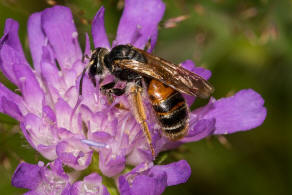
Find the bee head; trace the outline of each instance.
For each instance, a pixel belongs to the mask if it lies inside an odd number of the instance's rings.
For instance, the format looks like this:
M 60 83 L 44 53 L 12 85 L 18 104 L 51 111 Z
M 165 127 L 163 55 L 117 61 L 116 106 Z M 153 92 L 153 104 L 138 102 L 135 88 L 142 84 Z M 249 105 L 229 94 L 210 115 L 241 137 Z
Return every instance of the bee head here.
M 88 74 L 91 80 L 96 87 L 96 84 L 95 75 L 102 75 L 104 72 L 104 58 L 109 52 L 109 50 L 105 48 L 97 48 L 92 51 L 92 52 L 88 66 L 84 68 L 81 77 L 79 87 L 79 95 L 82 96 L 82 92 L 83 78 L 88 67 L 89 69 L 89 70 Z
M 94 76 L 96 75 L 102 75 L 104 71 L 104 59 L 105 55 L 109 53 L 109 51 L 108 49 L 99 47 L 99 48 L 94 49 L 90 58 L 89 67 L 89 73 L 88 73 L 90 78 L 96 77 Z

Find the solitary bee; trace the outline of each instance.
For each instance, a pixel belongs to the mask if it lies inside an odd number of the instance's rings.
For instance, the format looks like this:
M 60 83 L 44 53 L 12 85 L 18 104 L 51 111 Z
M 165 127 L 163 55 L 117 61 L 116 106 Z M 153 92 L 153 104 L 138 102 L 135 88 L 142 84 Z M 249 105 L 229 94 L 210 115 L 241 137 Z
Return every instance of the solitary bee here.
M 143 81 L 147 88 L 147 92 L 158 122 L 161 127 L 163 135 L 174 141 L 182 138 L 188 133 L 189 119 L 189 110 L 185 101 L 181 93 L 202 98 L 208 98 L 215 88 L 200 76 L 166 60 L 152 55 L 143 50 L 134 47 L 130 45 L 119 45 L 110 50 L 103 48 L 96 48 L 92 53 L 89 63 L 89 77 L 96 87 L 96 81 L 95 76 L 99 74 L 99 82 L 102 83 L 104 77 L 109 73 L 115 76 L 115 80 L 111 82 L 101 86 L 100 90 L 109 97 L 116 96 L 120 96 L 126 93 L 129 95 L 136 121 L 141 125 L 151 150 L 153 157 L 155 157 L 155 152 L 152 144 L 152 140 L 146 120 L 147 119 L 142 101 Z M 127 83 L 126 88 L 115 88 L 117 81 L 123 81 Z M 86 69 L 85 67 L 80 82 L 80 89 L 79 93 L 82 94 L 82 82 Z

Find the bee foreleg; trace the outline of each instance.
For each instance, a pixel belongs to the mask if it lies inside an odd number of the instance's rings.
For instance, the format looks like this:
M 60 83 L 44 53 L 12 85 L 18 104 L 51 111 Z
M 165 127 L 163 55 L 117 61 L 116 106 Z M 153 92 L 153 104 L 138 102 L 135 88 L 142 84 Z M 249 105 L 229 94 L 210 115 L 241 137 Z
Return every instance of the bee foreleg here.
M 100 89 L 102 92 L 105 91 L 112 89 L 113 89 L 116 83 L 114 80 L 113 82 L 111 82 L 101 86 Z
M 113 101 L 113 95 L 112 90 L 114 87 L 116 83 L 114 80 L 113 82 L 111 82 L 101 86 L 100 89 L 100 90 L 102 93 L 103 94 L 107 97 L 109 103 L 111 104 Z
M 148 143 L 150 147 L 151 152 L 153 157 L 154 160 L 155 158 L 155 152 L 154 148 L 152 144 L 152 139 L 148 126 L 146 122 L 147 117 L 145 111 L 142 99 L 142 94 L 143 90 L 141 86 L 137 85 L 137 83 L 136 83 L 128 87 L 129 91 L 129 97 L 132 104 L 132 107 L 134 115 L 136 120 L 141 126 Z
M 115 96 L 120 96 L 124 94 L 126 89 L 126 88 L 121 89 L 119 88 L 114 88 L 113 87 L 112 92 Z
M 114 88 L 116 84 L 116 81 L 112 81 L 114 82 L 111 82 L 102 86 L 101 87 L 100 89 L 103 94 L 106 95 L 110 103 L 112 103 L 114 99 L 113 95 L 116 96 L 120 96 L 124 94 L 126 90 L 126 87 L 122 89 L 120 88 Z

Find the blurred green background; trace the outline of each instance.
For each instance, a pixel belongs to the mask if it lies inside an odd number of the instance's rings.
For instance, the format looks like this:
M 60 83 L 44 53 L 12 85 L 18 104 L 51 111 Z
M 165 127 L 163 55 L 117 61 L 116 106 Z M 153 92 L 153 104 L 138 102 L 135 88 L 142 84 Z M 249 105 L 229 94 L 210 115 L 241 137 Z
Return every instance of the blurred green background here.
M 165 194 L 240 194 L 244 195 L 249 194 L 259 195 L 292 194 L 292 98 L 292 1 L 286 0 L 209 0 L 186 0 L 166 1 L 166 12 L 163 20 L 166 21 L 171 18 L 187 14 L 188 19 L 180 23 L 174 28 L 164 28 L 162 23 L 156 48 L 154 53 L 172 61 L 178 63 L 188 59 L 194 60 L 197 65 L 209 68 L 213 74 L 210 80 L 216 88 L 214 96 L 218 98 L 229 95 L 244 88 L 252 88 L 263 96 L 268 112 L 267 117 L 263 125 L 251 131 L 233 134 L 222 137 L 213 137 L 198 142 L 187 144 L 170 154 L 170 159 L 187 159 L 192 168 L 192 175 L 186 184 L 166 188 Z M 61 4 L 71 7 L 80 36 L 81 45 L 84 45 L 84 32 L 90 32 L 90 23 L 99 7 L 103 4 L 106 9 L 105 17 L 106 29 L 111 40 L 115 38 L 115 33 L 122 10 L 123 1 L 73 0 L 69 1 L 37 0 L 0 0 L 0 31 L 3 32 L 5 19 L 9 17 L 17 20 L 20 24 L 19 34 L 29 60 L 31 60 L 28 48 L 26 25 L 29 14 L 39 11 L 54 4 Z M 19 194 L 26 191 L 11 186 L 10 179 L 18 163 L 22 160 L 33 163 L 43 159 L 35 152 L 31 148 L 22 136 L 19 130 L 18 124 L 15 120 L 4 115 L 0 115 L 0 171 L 1 175 L 0 186 L 0 194 Z M 14 87 L 1 75 L 0 80 L 13 89 Z M 196 105 L 203 105 L 206 101 L 201 101 Z

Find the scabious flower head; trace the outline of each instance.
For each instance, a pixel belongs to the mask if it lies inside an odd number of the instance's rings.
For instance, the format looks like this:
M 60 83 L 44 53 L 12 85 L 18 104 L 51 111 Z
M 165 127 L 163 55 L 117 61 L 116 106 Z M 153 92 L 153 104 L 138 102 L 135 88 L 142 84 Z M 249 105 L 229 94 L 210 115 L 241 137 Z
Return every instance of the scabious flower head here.
M 31 15 L 28 22 L 28 32 L 29 44 L 33 61 L 33 69 L 29 64 L 24 55 L 18 36 L 18 23 L 11 19 L 6 19 L 5 30 L 0 42 L 0 68 L 7 78 L 19 88 L 21 95 L 16 94 L 0 83 L 0 111 L 13 117 L 19 121 L 23 133 L 30 145 L 46 158 L 52 162 L 45 166 L 41 163 L 34 165 L 22 162 L 17 168 L 12 179 L 12 184 L 17 187 L 26 188 L 30 190 L 27 194 L 38 194 L 43 191 L 49 194 L 108 194 L 108 190 L 102 183 L 102 178 L 98 173 L 104 176 L 114 178 L 121 194 L 138 194 L 142 192 L 149 194 L 161 194 L 166 186 L 175 185 L 186 182 L 191 172 L 189 165 L 183 160 L 167 165 L 153 165 L 150 150 L 139 125 L 130 111 L 116 108 L 115 104 L 120 103 L 130 108 L 126 96 L 117 97 L 113 103 L 109 104 L 105 96 L 100 93 L 99 86 L 94 87 L 87 75 L 84 76 L 82 97 L 79 96 L 79 83 L 82 71 L 88 62 L 82 60 L 82 56 L 90 54 L 90 37 L 86 34 L 86 45 L 83 54 L 78 43 L 78 34 L 70 10 L 61 6 L 56 6 Z M 266 115 L 266 110 L 263 106 L 264 101 L 261 96 L 251 89 L 240 91 L 233 96 L 217 100 L 212 97 L 207 105 L 191 112 L 190 117 L 189 134 L 178 142 L 171 142 L 160 135 L 160 128 L 156 121 L 146 96 L 144 102 L 148 111 L 148 117 L 147 122 L 151 132 L 156 153 L 176 147 L 183 143 L 196 141 L 213 134 L 225 134 L 252 129 L 262 124 Z M 95 47 L 104 47 L 109 49 L 120 44 L 130 44 L 143 49 L 149 40 L 151 47 L 147 50 L 151 52 L 155 45 L 158 33 L 158 25 L 164 13 L 165 6 L 161 0 L 126 0 L 124 10 L 117 32 L 117 37 L 110 46 L 104 26 L 104 7 L 99 9 L 92 23 L 92 36 Z M 212 73 L 204 68 L 196 67 L 191 60 L 187 60 L 180 65 L 208 79 Z M 98 171 L 85 176 L 81 174 L 89 168 L 92 161 L 94 152 L 98 154 L 98 164 L 93 165 Z M 127 164 L 137 167 L 127 173 L 123 173 Z M 195 98 L 185 95 L 188 105 L 194 102 Z M 74 171 L 66 173 L 63 169 L 64 165 L 71 167 Z

